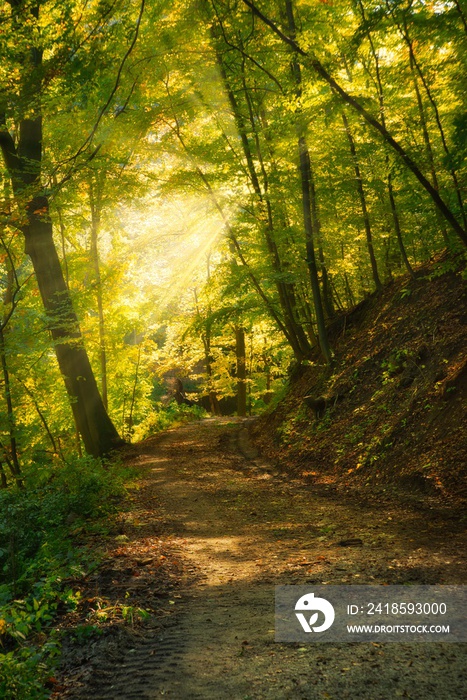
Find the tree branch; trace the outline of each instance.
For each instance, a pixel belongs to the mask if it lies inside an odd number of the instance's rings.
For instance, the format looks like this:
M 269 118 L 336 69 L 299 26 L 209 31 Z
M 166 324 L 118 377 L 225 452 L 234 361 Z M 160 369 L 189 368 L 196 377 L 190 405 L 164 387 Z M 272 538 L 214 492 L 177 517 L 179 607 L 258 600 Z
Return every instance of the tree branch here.
M 76 153 L 72 156 L 60 164 L 61 165 L 71 162 L 75 162 L 78 157 L 82 154 L 91 143 L 96 133 L 101 121 L 108 109 L 112 100 L 120 85 L 121 76 L 126 63 L 134 48 L 138 39 L 141 22 L 145 7 L 146 0 L 141 0 L 140 11 L 136 23 L 133 38 L 120 63 L 115 82 L 113 87 L 106 101 L 100 111 L 96 121 L 89 134 Z M 72 167 L 70 172 L 64 177 L 69 180 L 74 171 Z M 56 173 L 58 167 L 53 171 L 52 176 Z
M 264 23 L 285 43 L 290 46 L 305 59 L 304 64 L 310 67 L 348 104 L 363 117 L 365 121 L 380 133 L 384 139 L 397 153 L 428 193 L 438 209 L 467 247 L 467 234 L 439 193 L 423 174 L 415 162 L 404 149 L 379 121 L 368 112 L 357 100 L 344 90 L 328 72 L 319 60 L 305 51 L 292 39 L 285 34 L 249 0 L 242 0 L 252 11 Z

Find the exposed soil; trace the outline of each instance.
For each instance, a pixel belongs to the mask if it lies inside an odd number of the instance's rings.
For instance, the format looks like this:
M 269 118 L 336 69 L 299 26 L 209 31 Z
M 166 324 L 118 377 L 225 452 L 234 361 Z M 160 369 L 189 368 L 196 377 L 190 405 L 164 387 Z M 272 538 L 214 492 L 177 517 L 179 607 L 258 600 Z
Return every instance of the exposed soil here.
M 415 281 L 403 276 L 334 321 L 329 330 L 336 357 L 333 371 L 325 371 L 318 357 L 307 367 L 298 368 L 285 396 L 274 411 L 262 416 L 255 428 L 255 436 L 270 459 L 277 460 L 291 472 L 306 476 L 310 482 L 332 484 L 341 490 L 356 488 L 383 493 L 395 489 L 405 492 L 416 492 L 416 496 L 437 497 L 465 509 L 467 498 L 467 302 L 465 282 L 459 272 L 443 272 L 443 260 L 419 268 Z
M 248 440 L 246 426 L 239 420 L 211 419 L 172 430 L 132 448 L 129 459 L 141 473 L 140 487 L 133 491 L 131 505 L 108 544 L 106 558 L 99 570 L 87 578 L 84 598 L 94 612 L 90 615 L 82 605 L 74 619 L 67 618 L 70 634 L 64 650 L 62 687 L 56 686 L 53 697 L 72 700 L 151 699 L 166 696 L 179 699 L 323 699 L 462 699 L 466 688 L 465 645 L 437 644 L 283 644 L 274 643 L 274 584 L 465 583 L 465 538 L 459 518 L 437 511 L 434 505 L 418 509 L 366 502 L 307 484 L 305 479 L 282 474 L 261 458 Z M 79 639 L 72 631 L 88 617 L 96 621 L 94 600 L 106 600 L 110 604 L 147 607 L 154 613 L 148 621 L 128 625 L 105 623 L 102 636 Z M 348 539 L 354 546 L 338 545 Z

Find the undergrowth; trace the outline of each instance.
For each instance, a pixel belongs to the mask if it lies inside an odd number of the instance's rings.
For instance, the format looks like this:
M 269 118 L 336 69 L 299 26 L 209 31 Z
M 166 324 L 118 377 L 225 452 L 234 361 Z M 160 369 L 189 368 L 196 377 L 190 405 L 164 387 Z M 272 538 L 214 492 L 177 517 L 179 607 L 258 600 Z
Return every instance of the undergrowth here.
M 66 582 L 69 578 L 83 576 L 96 562 L 96 556 L 83 545 L 77 547 L 73 537 L 77 530 L 95 531 L 104 527 L 104 517 L 116 510 L 125 493 L 124 483 L 131 473 L 118 462 L 108 463 L 87 456 L 68 458 L 65 464 L 43 466 L 35 475 L 26 475 L 24 488 L 0 491 L 0 697 L 6 700 L 29 700 L 49 697 L 46 683 L 60 654 L 60 634 L 54 627 L 57 613 L 75 609 L 80 597 Z
M 191 406 L 184 404 L 177 404 L 174 400 L 171 403 L 165 406 L 160 402 L 155 403 L 154 408 L 144 420 L 135 427 L 132 441 L 137 442 L 172 427 L 175 427 L 184 423 L 203 418 L 207 415 L 206 411 L 200 406 Z

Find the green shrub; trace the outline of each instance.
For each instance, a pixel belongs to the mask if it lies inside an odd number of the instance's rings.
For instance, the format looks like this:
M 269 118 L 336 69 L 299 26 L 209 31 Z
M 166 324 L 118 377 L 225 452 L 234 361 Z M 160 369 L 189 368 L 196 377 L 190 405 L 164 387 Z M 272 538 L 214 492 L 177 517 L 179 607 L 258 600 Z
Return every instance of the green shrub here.
M 58 652 L 58 647 L 50 648 L 47 644 L 39 650 L 36 646 L 22 648 L 16 651 L 10 651 L 6 653 L 0 653 L 0 697 L 6 700 L 44 700 L 50 696 L 50 692 L 44 686 L 51 669 L 51 660 Z
M 115 509 L 116 501 L 124 496 L 124 476 L 129 474 L 119 465 L 110 465 L 89 456 L 71 458 L 65 465 L 41 472 L 39 476 L 27 479 L 27 489 L 0 492 L 0 584 L 12 584 L 16 594 L 29 570 L 41 569 L 45 572 L 56 568 L 60 561 L 69 562 L 68 551 L 71 545 L 67 535 L 71 525 L 90 518 L 98 518 Z
M 134 428 L 134 439 L 136 442 L 175 426 L 181 424 L 195 420 L 199 420 L 207 415 L 205 410 L 199 406 L 189 406 L 185 404 L 178 404 L 174 400 L 166 406 L 160 403 L 156 403 L 152 412 L 139 424 Z
M 84 572 L 97 556 L 83 547 L 77 547 L 72 538 L 72 531 L 82 525 L 95 527 L 101 517 L 115 510 L 117 504 L 125 495 L 124 482 L 131 473 L 118 463 L 110 464 L 87 456 L 70 458 L 64 465 L 42 465 L 37 473 L 26 478 L 26 488 L 0 491 L 0 698 L 20 700 L 48 698 L 49 693 L 44 690 L 44 681 L 53 669 L 54 658 L 59 654 L 59 643 L 52 629 L 58 606 L 64 609 L 74 609 L 80 596 L 64 586 L 63 579 Z M 38 634 L 42 643 L 38 649 Z

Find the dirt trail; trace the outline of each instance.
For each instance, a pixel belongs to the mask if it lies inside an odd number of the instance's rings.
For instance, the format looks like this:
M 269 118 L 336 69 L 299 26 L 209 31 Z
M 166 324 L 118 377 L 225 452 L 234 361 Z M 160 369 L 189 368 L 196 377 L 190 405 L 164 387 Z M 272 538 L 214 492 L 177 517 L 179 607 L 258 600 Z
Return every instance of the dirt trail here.
M 347 644 L 281 645 L 274 642 L 274 585 L 281 583 L 465 583 L 464 543 L 456 521 L 449 524 L 433 516 L 388 506 L 364 507 L 355 502 L 338 500 L 332 493 L 313 493 L 311 488 L 280 475 L 258 458 L 239 422 L 213 419 L 179 428 L 141 445 L 137 463 L 142 473 L 145 508 L 154 508 L 153 532 L 160 532 L 160 522 L 184 561 L 185 583 L 173 596 L 173 613 L 163 625 L 150 625 L 134 638 L 131 647 L 102 659 L 64 697 L 78 699 L 112 700 L 153 699 L 165 696 L 176 699 L 331 699 L 359 698 L 373 700 L 394 698 L 431 699 L 460 699 L 466 696 L 465 646 L 450 644 Z M 338 546 L 338 542 L 352 538 L 362 540 L 361 546 Z M 148 577 L 144 583 L 149 597 L 153 583 Z

